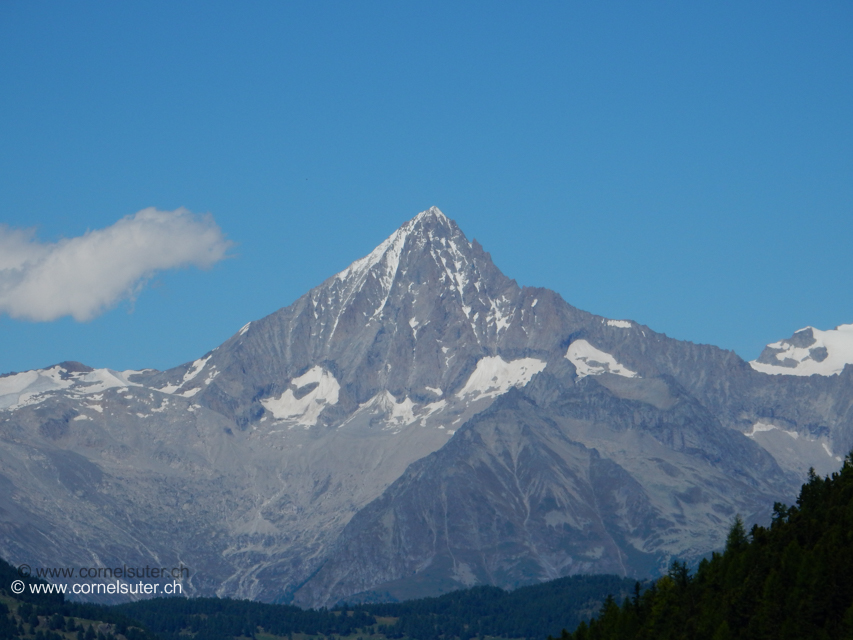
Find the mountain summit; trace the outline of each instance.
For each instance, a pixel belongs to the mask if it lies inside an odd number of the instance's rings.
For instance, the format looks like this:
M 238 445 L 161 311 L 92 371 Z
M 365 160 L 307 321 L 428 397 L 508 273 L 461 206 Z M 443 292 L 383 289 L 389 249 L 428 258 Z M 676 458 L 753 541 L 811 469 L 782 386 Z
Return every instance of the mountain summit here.
M 810 327 L 799 329 L 791 338 L 767 345 L 757 360 L 750 363 L 753 368 L 764 373 L 805 376 L 816 375 L 830 376 L 841 373 L 847 365 L 853 364 L 853 324 L 839 326 L 829 331 L 823 331 Z
M 551 290 L 520 287 L 500 272 L 476 241 L 471 241 L 435 206 L 409 220 L 370 253 L 285 307 L 249 324 L 201 358 L 167 371 L 108 371 L 72 363 L 0 377 L 0 555 L 35 566 L 183 565 L 194 568 L 185 592 L 324 605 L 343 599 L 382 599 L 435 594 L 465 585 L 490 584 L 511 587 L 570 574 L 604 572 L 641 577 L 665 569 L 672 557 L 693 560 L 722 545 L 734 514 L 755 522 L 767 517 L 774 500 L 791 500 L 808 467 L 831 472 L 853 444 L 851 367 L 829 376 L 770 375 L 715 347 L 676 341 L 632 321 L 607 319 L 573 308 Z M 833 352 L 835 341 L 814 335 Z
M 387 392 L 398 403 L 430 404 L 461 389 L 484 357 L 499 367 L 506 366 L 506 358 L 547 354 L 554 346 L 555 335 L 543 330 L 542 319 L 557 312 L 567 316 L 590 316 L 568 307 L 552 292 L 523 289 L 501 273 L 476 241 L 470 242 L 454 222 L 434 206 L 406 223 L 370 253 L 304 295 L 292 305 L 248 326 L 210 355 L 202 367 L 218 374 L 212 382 L 196 372 L 185 382 L 186 371 L 180 368 L 164 374 L 162 380 L 186 393 L 199 388 L 199 399 L 205 399 L 244 425 L 268 413 L 279 419 L 297 415 L 304 426 L 336 423 L 364 404 Z M 300 401 L 286 390 L 306 374 L 305 384 L 318 384 L 316 393 L 333 394 L 326 398 L 314 397 L 312 402 Z M 311 405 L 310 415 L 299 409 Z M 327 405 L 319 413 L 317 403 Z
M 428 324 L 438 301 L 446 301 L 445 309 L 462 310 L 472 332 L 467 338 L 479 343 L 493 342 L 498 329 L 504 327 L 508 301 L 519 293 L 517 285 L 500 273 L 478 244 L 469 242 L 460 229 L 437 208 L 433 206 L 405 224 L 370 253 L 310 293 L 314 306 L 321 312 L 328 308 L 341 315 L 360 315 L 359 324 L 379 323 L 387 312 L 389 320 L 396 311 L 409 311 L 409 324 Z M 338 323 L 334 323 L 323 336 L 330 341 L 334 338 Z

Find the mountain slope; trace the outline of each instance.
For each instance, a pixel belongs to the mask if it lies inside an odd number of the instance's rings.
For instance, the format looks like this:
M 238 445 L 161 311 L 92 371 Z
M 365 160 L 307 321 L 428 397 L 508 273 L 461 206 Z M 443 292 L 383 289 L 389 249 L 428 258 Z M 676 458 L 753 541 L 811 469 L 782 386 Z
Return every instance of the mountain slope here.
M 711 640 L 715 638 L 849 638 L 853 629 L 853 491 L 853 457 L 848 455 L 841 470 L 825 479 L 812 474 L 801 490 L 795 507 L 775 504 L 772 524 L 767 528 L 755 526 L 748 536 L 741 521 L 736 522 L 728 534 L 725 552 L 702 562 L 693 577 L 683 565 L 677 564 L 640 597 L 619 606 L 611 600 L 588 626 L 584 622 L 572 635 L 563 630 L 563 640 L 630 640 L 636 638 L 694 638 Z
M 850 367 L 835 376 L 766 375 L 720 348 L 672 340 L 632 321 L 610 320 L 576 309 L 549 290 L 519 286 L 500 272 L 476 241 L 469 242 L 455 223 L 433 207 L 411 219 L 374 250 L 283 309 L 248 324 L 227 341 L 195 361 L 164 372 L 95 370 L 75 362 L 0 378 L 0 554 L 35 565 L 110 566 L 135 563 L 192 568 L 185 588 L 192 593 L 323 604 L 376 588 L 427 595 L 478 581 L 511 586 L 583 571 L 615 571 L 628 576 L 665 566 L 671 556 L 696 557 L 721 544 L 733 513 L 761 519 L 761 504 L 791 497 L 809 465 L 823 472 L 840 464 L 836 452 L 852 440 Z M 389 537 L 379 545 L 371 531 Z
M 641 577 L 664 570 L 668 559 L 675 556 L 693 560 L 722 545 L 727 522 L 739 511 L 752 521 L 767 517 L 767 507 L 788 480 L 768 452 L 736 431 L 724 428 L 700 405 L 676 389 L 655 385 L 660 403 L 618 397 L 596 379 L 574 381 L 558 363 L 550 374 L 550 366 L 524 389 L 513 389 L 467 423 L 444 448 L 413 464 L 382 496 L 352 518 L 322 569 L 296 593 L 297 602 L 331 603 L 362 591 L 385 592 L 396 598 L 413 597 L 473 584 L 494 584 L 507 588 L 576 573 L 609 573 Z M 647 382 L 605 374 L 600 380 L 628 395 L 631 384 L 636 397 L 649 392 Z

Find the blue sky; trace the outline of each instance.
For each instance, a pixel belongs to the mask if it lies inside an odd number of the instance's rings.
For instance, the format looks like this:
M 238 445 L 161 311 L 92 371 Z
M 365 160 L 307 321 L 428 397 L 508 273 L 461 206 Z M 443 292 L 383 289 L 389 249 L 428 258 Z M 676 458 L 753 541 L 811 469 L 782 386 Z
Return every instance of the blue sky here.
M 826 329 L 853 320 L 853 31 L 851 2 L 562 2 L 558 3 L 222 2 L 71 3 L 6 0 L 0 4 L 0 218 L 4 235 L 36 254 L 107 236 L 120 220 L 149 208 L 169 212 L 185 207 L 183 233 L 213 233 L 199 252 L 145 263 L 149 277 L 135 283 L 133 296 L 80 315 L 37 321 L 0 314 L 0 372 L 37 368 L 68 359 L 115 369 L 173 366 L 203 355 L 248 322 L 281 308 L 370 250 L 414 214 L 435 204 L 489 251 L 499 268 L 522 284 L 553 288 L 576 307 L 614 318 L 631 318 L 677 338 L 719 345 L 747 358 L 806 324 Z M 15 270 L 0 271 L 0 297 L 9 293 Z M 139 216 L 121 224 L 135 235 Z

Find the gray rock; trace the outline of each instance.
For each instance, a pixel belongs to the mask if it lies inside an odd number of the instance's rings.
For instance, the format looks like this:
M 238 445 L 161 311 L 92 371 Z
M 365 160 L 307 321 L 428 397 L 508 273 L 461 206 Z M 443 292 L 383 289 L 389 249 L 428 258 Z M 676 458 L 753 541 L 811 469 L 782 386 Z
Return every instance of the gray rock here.
M 197 361 L 166 371 L 116 372 L 70 363 L 0 378 L 0 556 L 41 567 L 186 566 L 185 593 L 324 605 L 378 591 L 396 597 L 430 595 L 481 582 L 509 587 L 577 573 L 603 572 L 642 576 L 662 570 L 674 556 L 691 561 L 720 546 L 736 512 L 750 522 L 766 519 L 774 499 L 791 502 L 808 466 L 830 473 L 853 444 L 851 367 L 834 376 L 795 377 L 757 372 L 730 351 L 674 340 L 630 321 L 613 321 L 574 308 L 550 290 L 520 287 L 497 269 L 480 245 L 468 241 L 456 225 L 434 207 L 405 224 L 373 252 L 279 311 L 253 322 Z

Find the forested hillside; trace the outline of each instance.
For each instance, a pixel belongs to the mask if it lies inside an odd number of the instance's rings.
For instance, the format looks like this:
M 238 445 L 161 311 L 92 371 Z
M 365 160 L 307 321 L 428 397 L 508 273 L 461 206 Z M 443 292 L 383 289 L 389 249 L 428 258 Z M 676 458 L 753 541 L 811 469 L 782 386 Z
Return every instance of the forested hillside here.
M 736 520 L 730 531 L 724 552 L 702 561 L 693 576 L 680 562 L 673 563 L 669 572 L 644 592 L 624 600 L 621 606 L 612 598 L 606 602 L 597 618 L 588 624 L 582 623 L 573 633 L 563 632 L 563 640 L 661 640 L 689 638 L 699 640 L 756 639 L 802 640 L 811 639 L 853 639 L 853 456 L 851 452 L 839 473 L 823 478 L 811 473 L 794 507 L 775 504 L 772 523 L 768 528 L 756 526 L 747 534 L 740 519 Z
M 494 587 L 476 587 L 435 597 L 396 603 L 359 605 L 355 607 L 339 607 L 332 610 L 304 610 L 293 606 L 221 599 L 187 599 L 179 598 L 148 600 L 117 606 L 117 610 L 141 621 L 163 640 L 231 640 L 239 637 L 266 640 L 273 638 L 353 638 L 437 640 L 465 640 L 478 637 L 544 639 L 550 631 L 557 633 L 564 627 L 572 628 L 598 610 L 610 593 L 619 597 L 629 594 L 634 585 L 633 581 L 613 576 L 575 576 L 522 588 L 510 592 Z
M 417 639 L 521 638 L 540 640 L 562 628 L 573 628 L 599 610 L 609 593 L 620 598 L 630 593 L 634 582 L 614 576 L 575 576 L 509 591 L 493 587 L 476 587 L 435 597 L 398 603 L 374 604 L 315 610 L 286 605 L 213 598 L 163 598 L 113 606 L 68 602 L 61 593 L 32 593 L 29 585 L 46 585 L 45 581 L 32 577 L 21 577 L 12 566 L 0 560 L 0 640 L 317 640 L 329 638 L 358 640 Z M 27 587 L 22 594 L 15 594 L 9 586 L 21 579 Z

